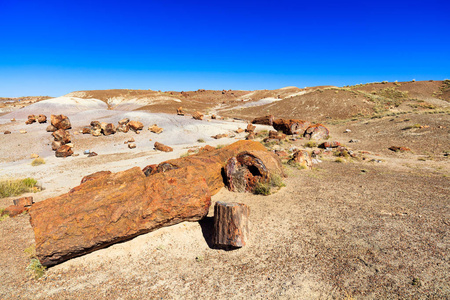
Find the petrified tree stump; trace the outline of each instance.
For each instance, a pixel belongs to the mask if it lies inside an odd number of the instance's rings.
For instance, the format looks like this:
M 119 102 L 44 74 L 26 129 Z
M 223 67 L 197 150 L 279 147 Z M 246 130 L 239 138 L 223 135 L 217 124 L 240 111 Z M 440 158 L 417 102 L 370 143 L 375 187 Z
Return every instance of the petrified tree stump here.
M 249 208 L 245 204 L 237 203 L 232 203 L 216 202 L 214 209 L 214 233 L 213 242 L 215 246 L 223 248 L 239 248 L 245 246 L 248 235 L 248 224 Z

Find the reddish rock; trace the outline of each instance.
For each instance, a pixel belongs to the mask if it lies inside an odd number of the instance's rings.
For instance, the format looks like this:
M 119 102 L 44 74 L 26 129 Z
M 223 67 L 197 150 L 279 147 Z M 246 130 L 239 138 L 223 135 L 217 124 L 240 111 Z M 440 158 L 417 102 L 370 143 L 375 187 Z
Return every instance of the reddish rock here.
M 40 114 L 37 119 L 38 122 L 41 123 L 46 123 L 47 121 L 47 117 L 44 115 Z
M 211 201 L 209 190 L 204 178 L 195 174 L 194 168 L 185 168 L 157 174 L 147 177 L 136 167 L 122 172 L 110 174 L 84 183 L 72 192 L 42 201 L 34 204 L 30 210 L 30 222 L 34 231 L 36 244 L 36 254 L 43 266 L 51 266 L 75 257 L 121 242 L 125 241 L 165 226 L 169 226 L 185 221 L 197 221 L 203 218 L 208 212 Z
M 129 130 L 129 126 L 126 124 L 119 124 L 116 129 L 117 132 L 122 132 L 127 133 Z
M 257 127 L 251 124 L 248 124 L 246 129 L 245 132 L 251 133 L 255 131 L 256 128 Z
M 136 148 L 136 144 L 134 143 L 129 143 L 128 146 L 129 149 L 133 149 Z
M 251 140 L 255 139 L 255 133 L 254 132 L 250 132 L 246 137 L 246 140 Z
M 213 114 L 212 116 L 211 114 L 211 119 L 217 119 L 217 116 Z
M 52 133 L 52 137 L 53 136 L 55 141 L 58 141 L 64 144 L 70 143 L 71 139 L 70 132 L 62 129 L 58 129 L 58 130 Z
M 157 167 L 159 165 L 155 164 L 154 164 L 146 166 L 143 170 L 142 170 L 145 175 L 148 176 L 152 175 L 152 174 L 156 173 Z
M 252 141 L 239 141 L 219 149 L 214 148 L 209 151 L 199 151 L 198 154 L 167 161 L 160 163 L 157 168 L 156 173 L 160 173 L 169 170 L 182 168 L 190 166 L 194 167 L 195 172 L 206 179 L 206 181 L 211 191 L 212 195 L 216 194 L 224 185 L 224 180 L 222 174 L 222 170 L 229 158 L 235 156 L 239 153 L 246 150 L 262 150 L 267 152 L 266 148 L 258 142 Z
M 106 136 L 113 134 L 117 133 L 116 132 L 116 129 L 114 125 L 112 123 L 108 123 L 103 126 L 102 127 L 102 133 Z
M 10 217 L 14 217 L 23 213 L 29 210 L 29 208 L 22 206 L 11 205 L 4 209 L 1 215 L 1 216 L 6 215 L 7 215 Z
M 293 119 L 277 119 L 273 121 L 273 126 L 277 131 L 281 131 L 284 133 L 288 135 L 292 135 L 297 134 L 303 135 L 306 129 L 310 126 L 310 122 L 301 120 Z
M 203 120 L 204 116 L 203 114 L 197 111 L 193 114 L 193 118 L 197 120 Z
M 236 131 L 236 133 L 239 133 L 237 134 L 244 132 L 244 129 L 240 128 L 239 127 Z
M 31 124 L 36 122 L 37 117 L 34 115 L 29 115 L 27 121 L 24 123 L 27 125 Z
M 271 126 L 273 125 L 274 117 L 273 115 L 268 115 L 266 116 L 260 117 L 253 119 L 251 123 L 254 124 L 267 125 Z
M 273 131 L 269 131 L 269 135 L 268 138 L 271 139 L 276 139 L 281 140 L 286 138 L 286 134 L 282 133 L 283 132 Z
M 163 132 L 163 128 L 158 127 L 157 124 L 154 124 L 147 129 L 154 133 L 159 134 Z
M 336 148 L 340 146 L 341 146 L 340 142 L 336 141 L 327 141 L 319 145 L 319 148 L 324 148 L 322 149 L 331 148 Z
M 31 197 L 22 197 L 18 199 L 14 199 L 13 202 L 15 206 L 18 206 L 29 207 L 34 203 L 33 198 L 33 197 L 29 196 Z
M 65 129 L 63 130 L 71 129 L 71 125 L 70 121 L 68 117 L 63 115 L 51 115 L 51 125 L 52 125 L 58 129 Z
M 49 132 L 54 132 L 59 129 L 56 128 L 56 127 L 50 124 L 50 125 L 47 126 L 46 131 Z
M 305 150 L 297 150 L 292 156 L 288 163 L 292 164 L 293 163 L 301 167 L 301 168 L 310 169 L 313 167 L 312 158 L 309 152 Z
M 217 139 L 219 139 L 224 138 L 228 136 L 227 134 L 217 134 L 219 135 L 212 136 L 212 138 Z
M 127 124 L 129 128 L 130 129 L 136 132 L 136 131 L 141 130 L 142 130 L 144 126 L 141 122 L 137 121 L 131 121 Z
M 264 183 L 269 183 L 272 175 L 277 175 L 284 176 L 280 158 L 272 152 L 265 150 L 260 150 L 258 151 L 244 151 L 233 157 L 228 160 L 224 168 L 224 170 L 226 177 L 227 186 L 229 190 L 239 192 L 244 192 L 246 191 L 253 192 L 257 183 L 261 182 Z
M 165 152 L 172 152 L 173 150 L 174 149 L 170 147 L 165 145 L 158 142 L 155 142 L 154 147 L 157 150 Z
M 117 123 L 120 125 L 124 125 L 128 124 L 130 120 L 127 118 L 121 120 Z
M 177 110 L 177 115 L 179 115 L 184 116 L 185 114 L 182 107 L 179 107 Z
M 93 157 L 99 155 L 95 152 L 90 152 L 88 155 L 88 157 Z
M 406 147 L 392 146 L 388 148 L 390 150 L 396 152 L 400 152 L 411 151 L 411 149 Z
M 202 153 L 211 151 L 216 150 L 216 148 L 209 145 L 207 145 L 199 149 L 199 153 Z
M 245 204 L 239 203 L 226 203 L 218 201 L 214 207 L 214 230 L 213 243 L 216 247 L 223 248 L 239 248 L 245 246 L 249 235 L 248 224 L 249 208 Z
M 3 134 L 11 134 L 11 131 L 7 130 L 3 132 L 5 133 Z
M 108 175 L 112 173 L 111 171 L 100 171 L 93 173 L 94 174 L 87 175 L 83 177 L 80 184 L 82 184 L 88 181 L 100 178 L 101 177 Z
M 52 141 L 52 150 L 55 151 L 63 145 L 64 144 L 60 141 Z
M 91 127 L 87 126 L 85 126 L 84 128 L 83 126 L 82 133 L 83 134 L 91 134 Z
M 56 157 L 67 157 L 72 155 L 73 153 L 72 147 L 71 147 L 68 145 L 63 145 L 57 149 L 55 153 Z
M 305 132 L 304 135 L 306 138 L 318 140 L 323 139 L 327 139 L 329 136 L 329 132 L 328 128 L 323 125 L 319 123 L 317 124 L 315 124 L 308 127 Z
M 281 158 L 279 159 L 285 159 L 289 157 L 289 153 L 285 151 L 281 150 L 275 150 L 274 153 L 279 157 Z

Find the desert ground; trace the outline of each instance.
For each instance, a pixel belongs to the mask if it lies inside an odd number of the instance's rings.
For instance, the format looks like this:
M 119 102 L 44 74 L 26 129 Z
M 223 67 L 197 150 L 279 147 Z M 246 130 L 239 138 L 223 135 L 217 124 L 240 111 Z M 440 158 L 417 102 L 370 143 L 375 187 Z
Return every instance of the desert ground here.
M 160 229 L 50 267 L 40 279 L 27 269 L 30 263 L 29 249 L 36 242 L 28 213 L 0 220 L 0 299 L 212 299 L 450 299 L 450 81 L 446 81 L 386 82 L 343 87 L 328 86 L 303 88 L 289 87 L 273 90 L 245 91 L 209 91 L 166 92 L 143 90 L 78 91 L 59 97 L 0 98 L 0 180 L 34 177 L 42 191 L 0 199 L 0 209 L 8 207 L 18 197 L 31 196 L 38 202 L 69 192 L 85 175 L 104 170 L 118 172 L 137 166 L 141 168 L 185 155 L 207 145 L 221 147 L 246 138 L 246 132 L 236 133 L 239 128 L 244 129 L 253 118 L 271 114 L 277 118 L 300 119 L 323 124 L 331 131 L 329 141 L 337 141 L 355 153 L 355 157 L 336 157 L 332 152 L 322 151 L 311 171 L 284 164 L 287 177 L 283 179 L 285 186 L 267 196 L 232 192 L 223 187 L 213 198 L 208 216 L 199 222 L 185 222 Z M 217 249 L 212 245 L 213 207 L 216 201 L 245 203 L 250 208 L 248 241 L 245 247 L 231 251 Z M 24 124 L 29 114 L 64 114 L 70 118 L 74 156 L 57 158 L 51 148 L 52 134 L 46 131 L 47 123 Z M 96 137 L 79 132 L 93 120 L 117 124 L 123 117 L 142 122 L 145 128 L 138 134 L 131 132 Z M 295 149 L 318 150 L 309 140 L 300 136 L 289 137 L 276 143 L 263 143 L 264 132 L 274 129 L 267 125 L 256 125 L 257 139 L 270 150 L 291 152 Z M 154 149 L 156 141 L 174 148 L 173 152 L 161 152 Z M 31 166 L 33 153 L 45 160 L 45 164 Z M 159 135 L 146 129 L 154 123 L 165 130 Z M 204 120 L 194 120 L 191 115 L 197 111 L 205 114 Z M 392 146 L 407 147 L 407 151 L 397 153 L 388 149 Z M 136 148 L 130 150 L 124 141 L 135 139 Z M 175 114 L 180 105 L 185 110 L 185 116 Z M 85 150 L 99 154 L 92 158 L 84 154 Z M 219 140 L 211 137 L 224 133 L 229 135 Z

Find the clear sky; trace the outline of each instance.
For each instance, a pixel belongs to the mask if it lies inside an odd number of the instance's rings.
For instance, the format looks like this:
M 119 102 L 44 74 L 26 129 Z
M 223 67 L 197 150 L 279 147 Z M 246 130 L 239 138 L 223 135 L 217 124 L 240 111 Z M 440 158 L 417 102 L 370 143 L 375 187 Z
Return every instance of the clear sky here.
M 450 78 L 450 0 L 404 1 L 244 1 L 193 1 L 160 1 L 110 1 L 80 0 L 74 1 L 0 0 L 0 97 L 12 97 L 30 95 L 43 95 L 58 96 L 78 90 L 121 88 L 163 90 L 230 89 L 274 89 L 286 86 L 347 85 L 374 81 L 438 80 Z

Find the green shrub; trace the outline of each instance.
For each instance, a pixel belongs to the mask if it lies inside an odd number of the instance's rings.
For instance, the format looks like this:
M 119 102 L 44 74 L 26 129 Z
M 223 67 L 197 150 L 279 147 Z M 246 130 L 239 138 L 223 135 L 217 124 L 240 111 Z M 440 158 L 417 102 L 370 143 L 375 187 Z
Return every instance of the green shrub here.
M 287 186 L 284 184 L 281 176 L 277 174 L 272 174 L 270 178 L 270 182 L 271 186 L 281 188 Z
M 260 182 L 258 182 L 255 186 L 254 190 L 254 194 L 261 195 L 266 195 L 264 196 L 270 195 L 270 188 L 269 184 Z
M 42 158 L 37 158 L 35 159 L 31 162 L 32 167 L 33 166 L 37 166 L 40 165 L 45 164 L 45 160 Z
M 24 193 L 29 192 L 34 190 L 37 182 L 35 179 L 31 178 L 26 178 L 24 179 L 8 180 L 0 181 L 0 198 L 3 198 L 12 196 L 16 196 Z
M 9 216 L 8 214 L 3 214 L 3 213 L 5 209 L 1 208 L 3 209 L 0 209 L 0 221 L 2 221 L 10 217 Z
M 200 143 L 205 143 L 205 140 L 203 139 L 198 139 L 197 142 Z
M 42 277 L 45 273 L 46 268 L 43 266 L 37 258 L 32 258 L 30 263 L 27 267 L 26 269 L 35 276 L 36 279 L 38 279 Z
M 313 148 L 318 146 L 317 145 L 315 141 L 308 141 L 304 146 L 309 148 Z

